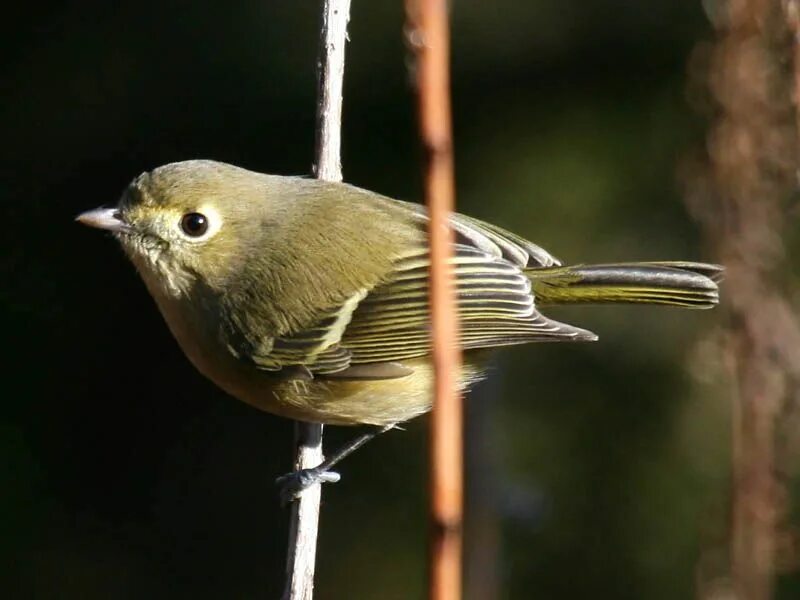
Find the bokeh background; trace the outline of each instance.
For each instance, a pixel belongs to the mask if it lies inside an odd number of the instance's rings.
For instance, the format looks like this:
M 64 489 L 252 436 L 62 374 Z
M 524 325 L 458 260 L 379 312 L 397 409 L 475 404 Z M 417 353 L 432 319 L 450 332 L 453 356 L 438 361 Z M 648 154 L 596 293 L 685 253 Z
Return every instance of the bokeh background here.
M 77 212 L 114 201 L 132 176 L 166 162 L 207 157 L 277 174 L 308 173 L 313 152 L 318 3 L 310 0 L 81 2 L 17 3 L 4 11 L 5 65 L 0 109 L 3 239 L 0 317 L 5 344 L 0 429 L 0 545 L 10 567 L 12 598 L 275 598 L 282 588 L 288 512 L 279 507 L 272 481 L 291 466 L 292 425 L 226 397 L 194 371 L 175 345 L 142 284 L 111 238 L 72 223 Z M 691 599 L 698 571 L 725 560 L 729 481 L 729 406 L 713 339 L 720 313 L 636 307 L 603 307 L 550 311 L 601 335 L 597 344 L 528 346 L 498 353 L 492 379 L 470 396 L 468 574 L 472 598 Z M 612 0 L 498 0 L 486 2 L 460 0 L 453 10 L 453 81 L 459 209 L 528 236 L 567 262 L 710 258 L 684 206 L 675 166 L 704 139 L 707 124 L 687 102 L 687 63 L 696 43 L 713 35 L 700 2 Z M 342 465 L 343 481 L 324 490 L 317 584 L 319 598 L 405 599 L 423 597 L 426 559 L 425 418 L 374 442 Z M 354 0 L 346 72 L 343 161 L 345 180 L 398 198 L 420 199 L 420 164 L 400 1 Z M 800 594 L 799 578 L 785 575 L 779 582 L 779 598 Z M 334 447 L 356 431 L 330 428 L 325 443 Z

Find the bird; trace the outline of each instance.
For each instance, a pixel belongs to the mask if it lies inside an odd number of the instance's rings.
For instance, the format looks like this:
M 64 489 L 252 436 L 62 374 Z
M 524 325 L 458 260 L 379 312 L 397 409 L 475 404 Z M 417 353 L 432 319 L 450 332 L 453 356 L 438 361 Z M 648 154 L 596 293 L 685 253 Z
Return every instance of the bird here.
M 178 344 L 195 368 L 227 393 L 263 411 L 296 420 L 335 425 L 374 425 L 382 432 L 431 409 L 433 370 L 430 354 L 428 216 L 425 207 L 346 184 L 305 177 L 270 175 L 211 160 L 189 160 L 164 165 L 135 177 L 115 205 L 80 213 L 78 222 L 111 232 L 134 264 Z M 448 219 L 455 238 L 450 262 L 464 359 L 458 378 L 462 392 L 486 376 L 487 350 L 534 342 L 584 342 L 598 339 L 591 331 L 547 318 L 540 309 L 554 304 L 635 303 L 706 309 L 719 303 L 720 265 L 685 261 L 562 265 L 553 255 L 525 238 L 478 219 L 454 212 Z

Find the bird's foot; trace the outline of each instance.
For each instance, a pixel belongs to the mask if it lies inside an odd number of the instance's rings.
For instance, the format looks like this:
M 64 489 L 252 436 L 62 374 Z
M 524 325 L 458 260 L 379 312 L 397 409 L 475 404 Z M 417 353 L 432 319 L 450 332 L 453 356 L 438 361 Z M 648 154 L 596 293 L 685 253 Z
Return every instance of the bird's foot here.
M 341 477 L 339 473 L 327 469 L 321 466 L 307 469 L 303 469 L 289 473 L 277 478 L 275 483 L 279 488 L 279 494 L 281 501 L 284 506 L 299 498 L 303 491 L 316 484 L 338 482 Z

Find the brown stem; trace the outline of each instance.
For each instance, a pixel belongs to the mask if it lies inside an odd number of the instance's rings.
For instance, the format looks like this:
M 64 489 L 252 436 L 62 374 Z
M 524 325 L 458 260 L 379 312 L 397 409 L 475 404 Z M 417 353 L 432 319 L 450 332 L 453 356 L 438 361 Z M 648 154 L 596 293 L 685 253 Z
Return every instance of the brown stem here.
M 424 154 L 424 174 L 425 196 L 430 215 L 429 232 L 431 259 L 431 320 L 433 340 L 433 360 L 436 377 L 430 436 L 430 494 L 431 542 L 429 598 L 437 600 L 461 598 L 461 572 L 463 497 L 463 453 L 462 408 L 458 382 L 461 360 L 458 344 L 458 324 L 454 304 L 452 276 L 447 264 L 452 253 L 453 235 L 447 221 L 454 208 L 454 179 L 449 81 L 449 18 L 447 0 L 407 0 L 407 35 L 416 57 L 416 72 L 419 101 L 420 132 Z

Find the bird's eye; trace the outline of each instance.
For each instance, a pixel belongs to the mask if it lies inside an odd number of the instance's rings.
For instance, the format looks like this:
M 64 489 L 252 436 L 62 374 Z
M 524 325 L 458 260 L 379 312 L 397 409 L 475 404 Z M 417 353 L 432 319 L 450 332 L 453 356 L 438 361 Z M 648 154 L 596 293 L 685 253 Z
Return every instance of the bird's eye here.
M 204 215 L 197 212 L 192 212 L 184 215 L 181 219 L 180 225 L 185 234 L 192 237 L 199 237 L 203 235 L 208 231 L 209 225 L 209 219 Z

